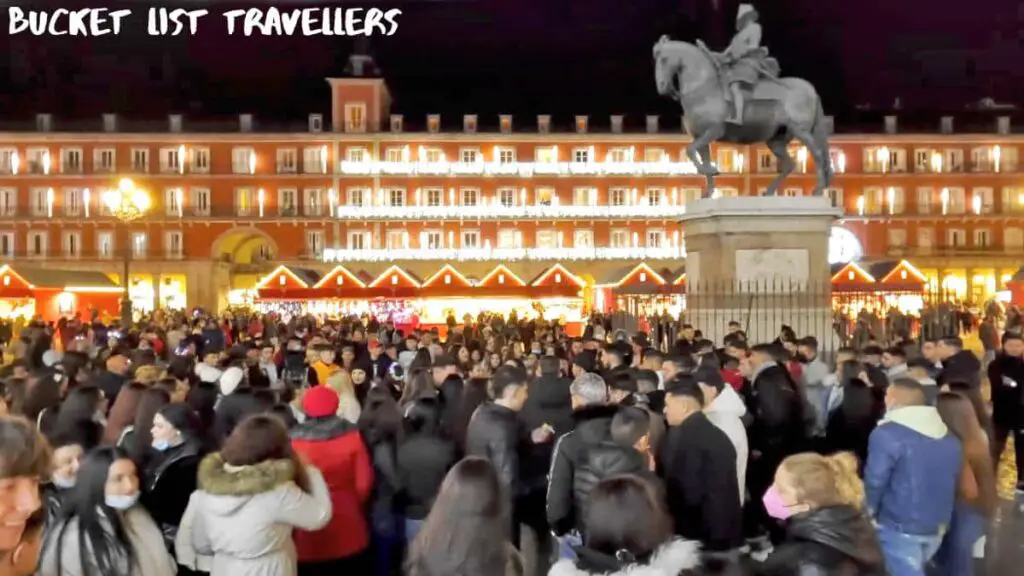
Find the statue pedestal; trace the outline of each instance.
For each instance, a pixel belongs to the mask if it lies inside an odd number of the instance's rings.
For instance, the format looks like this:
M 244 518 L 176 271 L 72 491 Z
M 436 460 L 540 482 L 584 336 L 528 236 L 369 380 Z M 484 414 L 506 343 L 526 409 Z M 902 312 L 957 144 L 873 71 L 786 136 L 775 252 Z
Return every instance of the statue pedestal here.
M 825 348 L 833 348 L 830 269 L 828 255 L 831 226 L 841 213 L 826 197 L 723 197 L 703 199 L 687 204 L 687 213 L 681 221 L 684 227 L 687 253 L 686 270 L 686 320 L 720 346 L 730 321 L 739 322 L 752 344 L 770 342 L 776 338 L 782 325 L 792 326 L 798 337 L 814 335 Z

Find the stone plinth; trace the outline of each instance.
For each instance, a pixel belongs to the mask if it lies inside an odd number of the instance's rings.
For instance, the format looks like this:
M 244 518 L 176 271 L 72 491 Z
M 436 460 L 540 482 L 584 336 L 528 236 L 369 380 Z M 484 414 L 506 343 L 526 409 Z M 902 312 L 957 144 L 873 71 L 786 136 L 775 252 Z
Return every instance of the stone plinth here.
M 683 220 L 686 243 L 687 320 L 719 344 L 731 320 L 739 322 L 753 343 L 774 341 L 782 324 L 790 325 L 799 336 L 813 335 L 828 346 L 832 338 L 831 286 L 828 254 L 831 226 L 840 213 L 825 197 L 727 197 L 700 200 L 687 205 L 687 213 Z

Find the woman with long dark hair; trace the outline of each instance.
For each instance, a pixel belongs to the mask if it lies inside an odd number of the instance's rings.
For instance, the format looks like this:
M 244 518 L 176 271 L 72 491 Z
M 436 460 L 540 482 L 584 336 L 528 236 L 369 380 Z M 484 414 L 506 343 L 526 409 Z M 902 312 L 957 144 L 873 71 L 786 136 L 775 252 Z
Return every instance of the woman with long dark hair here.
M 154 418 L 158 411 L 170 403 L 170 395 L 165 390 L 158 388 L 149 388 L 143 394 L 139 402 L 130 434 L 126 434 L 120 446 L 126 449 L 142 470 L 146 468 L 147 462 L 153 451 L 151 432 Z
M 867 376 L 867 369 L 861 362 L 854 360 L 846 360 L 839 364 L 837 371 L 838 386 L 832 390 L 828 403 L 828 417 L 826 427 L 826 442 L 829 452 L 853 452 L 862 466 L 867 458 L 868 440 L 878 421 L 881 417 L 875 395 Z
M 135 465 L 122 450 L 112 447 L 101 447 L 91 452 L 82 463 L 77 483 L 67 498 L 55 523 L 48 531 L 38 572 L 39 576 L 173 576 L 176 572 L 175 564 L 164 546 L 161 532 L 144 508 L 137 505 L 140 494 Z
M 109 445 L 124 446 L 123 436 L 132 430 L 139 403 L 147 387 L 139 382 L 130 382 L 121 388 L 110 409 L 104 436 L 104 443 Z
M 103 437 L 106 421 L 107 402 L 103 391 L 96 386 L 82 385 L 71 390 L 61 405 L 57 417 L 55 433 L 79 438 L 83 447 L 87 452 L 100 444 Z
M 36 425 L 37 429 L 45 435 L 50 436 L 56 432 L 57 415 L 62 401 L 64 384 L 62 380 L 49 375 L 29 378 L 22 414 Z
M 382 576 L 391 574 L 392 568 L 396 563 L 402 540 L 400 511 L 396 506 L 396 497 L 401 488 L 397 463 L 397 449 L 402 437 L 402 417 L 398 407 L 389 391 L 380 387 L 372 387 L 367 394 L 366 403 L 360 416 L 358 425 L 372 459 L 375 480 L 370 509 L 372 542 L 375 552 L 376 573 Z
M 177 530 L 190 498 L 197 486 L 197 473 L 203 446 L 200 438 L 198 417 L 186 403 L 173 403 L 162 406 L 153 417 L 150 432 L 152 452 L 147 460 L 142 477 L 142 501 L 160 527 L 169 549 L 173 549 L 173 543 Z
M 411 544 L 406 563 L 406 575 L 411 576 L 522 576 L 524 572 L 522 559 L 509 541 L 508 526 L 508 513 L 497 473 L 486 459 L 471 457 L 457 463 L 446 476 L 436 500 L 420 531 Z
M 408 383 L 405 387 L 398 404 L 403 407 L 418 399 L 428 397 L 437 398 L 438 394 L 431 372 L 429 368 L 419 368 L 411 370 L 411 377 Z
M 986 534 L 989 522 L 994 514 L 998 499 L 994 469 L 991 458 L 988 439 L 976 414 L 976 409 L 970 397 L 954 392 L 943 392 L 938 395 L 936 406 L 943 421 L 952 433 L 961 441 L 964 456 L 953 517 L 942 544 L 935 556 L 936 574 L 944 576 L 971 576 L 974 572 L 973 550 L 977 541 Z
M 220 452 L 207 456 L 200 464 L 198 475 L 198 490 L 194 492 L 179 525 L 175 546 L 178 563 L 192 570 L 208 571 L 212 574 L 238 576 L 296 576 L 297 558 L 292 533 L 295 528 L 311 531 L 322 529 L 333 515 L 330 494 L 321 473 L 315 468 L 301 464 L 292 449 L 286 427 L 277 416 L 257 413 L 240 422 L 226 439 Z

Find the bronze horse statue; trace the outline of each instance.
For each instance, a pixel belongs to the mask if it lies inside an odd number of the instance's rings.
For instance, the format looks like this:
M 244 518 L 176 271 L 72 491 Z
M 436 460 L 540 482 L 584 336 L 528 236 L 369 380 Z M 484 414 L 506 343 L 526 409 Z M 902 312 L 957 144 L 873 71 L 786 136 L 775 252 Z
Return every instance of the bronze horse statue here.
M 729 122 L 731 110 L 718 59 L 699 40 L 696 45 L 662 36 L 653 49 L 657 89 L 660 95 L 667 95 L 679 101 L 684 113 L 684 126 L 693 139 L 685 153 L 708 183 L 703 197 L 707 197 L 714 191 L 714 177 L 719 173 L 711 161 L 710 144 L 717 141 L 742 144 L 764 142 L 778 160 L 778 174 L 768 187 L 766 194 L 773 197 L 784 179 L 793 172 L 795 165 L 788 151 L 788 144 L 795 139 L 806 147 L 814 162 L 817 180 L 813 195 L 822 195 L 830 183 L 833 173 L 830 159 L 827 127 L 821 101 L 814 87 L 807 81 L 797 78 L 763 78 L 754 87 L 744 107 L 742 125 Z

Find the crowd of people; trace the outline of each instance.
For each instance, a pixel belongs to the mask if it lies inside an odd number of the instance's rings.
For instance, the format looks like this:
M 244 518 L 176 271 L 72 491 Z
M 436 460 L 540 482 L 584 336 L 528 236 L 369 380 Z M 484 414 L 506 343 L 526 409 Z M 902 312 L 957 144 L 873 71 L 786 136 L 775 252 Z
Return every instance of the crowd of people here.
M 696 328 L 681 323 L 674 345 L 660 350 L 646 333 L 613 332 L 602 317 L 592 317 L 582 337 L 569 337 L 557 323 L 485 317 L 438 330 L 403 331 L 373 318 L 254 317 L 218 320 L 199 313 L 153 317 L 131 330 L 75 319 L 53 327 L 36 322 L 20 330 L 0 388 L 0 575 L 81 576 L 400 574 L 411 576 L 675 576 L 683 574 L 970 575 L 997 503 L 995 468 L 1011 434 L 1016 448 L 1020 491 L 1024 483 L 1024 336 L 1012 329 L 1001 335 L 997 354 L 981 360 L 956 336 L 881 344 L 871 340 L 826 354 L 813 336 L 800 337 L 784 325 L 773 342 L 750 343 L 735 321 L 722 342 L 707 341 Z M 992 386 L 991 410 L 980 394 L 984 376 Z

